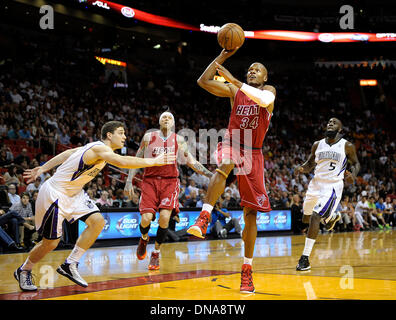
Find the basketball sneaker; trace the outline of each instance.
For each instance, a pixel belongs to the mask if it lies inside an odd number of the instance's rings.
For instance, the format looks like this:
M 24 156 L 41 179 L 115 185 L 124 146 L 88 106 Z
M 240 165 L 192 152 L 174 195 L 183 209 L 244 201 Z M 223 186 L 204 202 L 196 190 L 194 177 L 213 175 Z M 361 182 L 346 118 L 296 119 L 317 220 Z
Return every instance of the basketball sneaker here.
M 243 264 L 242 267 L 241 275 L 241 279 L 240 292 L 243 293 L 254 293 L 255 291 L 254 284 L 253 286 L 252 270 L 252 266 L 248 264 Z
M 88 283 L 81 277 L 78 271 L 78 263 L 74 262 L 69 264 L 69 263 L 64 262 L 66 263 L 64 263 L 58 267 L 56 271 L 60 274 L 64 276 L 75 283 L 83 287 L 88 287 Z
M 160 269 L 159 262 L 159 253 L 152 252 L 151 255 L 150 262 L 148 268 L 150 270 L 158 270 Z
M 196 223 L 189 228 L 187 229 L 187 233 L 195 236 L 199 238 L 204 239 L 205 237 L 210 218 L 210 213 L 207 211 L 202 211 L 196 221 Z
M 146 240 L 145 240 L 142 238 L 139 239 L 139 241 L 136 253 L 139 260 L 143 260 L 146 256 L 147 252 L 146 253 L 146 248 L 149 241 L 149 237 L 148 235 Z
M 20 266 L 14 273 L 14 278 L 18 281 L 20 289 L 23 291 L 35 291 L 38 289 L 37 288 L 34 284 L 33 277 L 31 271 L 26 270 L 22 270 Z
M 297 267 L 296 265 L 296 270 L 299 271 L 303 271 L 310 270 L 311 268 L 309 261 L 309 260 L 308 256 L 302 255 L 299 260 Z
M 336 212 L 334 216 L 326 223 L 324 225 L 327 231 L 331 231 L 334 227 L 336 223 L 337 222 L 339 221 L 341 217 L 341 213 L 340 212 Z

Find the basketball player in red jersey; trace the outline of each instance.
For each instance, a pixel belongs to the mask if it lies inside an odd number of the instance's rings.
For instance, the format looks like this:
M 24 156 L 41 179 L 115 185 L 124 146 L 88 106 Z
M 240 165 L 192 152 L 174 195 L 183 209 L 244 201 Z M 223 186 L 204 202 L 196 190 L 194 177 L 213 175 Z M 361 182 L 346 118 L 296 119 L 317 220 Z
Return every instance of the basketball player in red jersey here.
M 252 273 L 252 262 L 255 242 L 257 234 L 256 216 L 258 211 L 263 212 L 271 211 L 269 200 L 266 192 L 264 178 L 264 160 L 262 152 L 262 146 L 270 121 L 274 107 L 274 101 L 276 93 L 275 88 L 265 84 L 267 80 L 267 69 L 260 63 L 253 63 L 249 68 L 247 74 L 247 84 L 241 82 L 233 77 L 229 71 L 222 66 L 225 60 L 236 52 L 238 48 L 232 51 L 223 50 L 220 54 L 207 68 L 198 80 L 198 84 L 204 89 L 216 96 L 230 98 L 231 112 L 227 133 L 218 153 L 218 167 L 209 184 L 207 193 L 202 210 L 195 224 L 188 229 L 188 233 L 201 238 L 205 237 L 206 232 L 213 206 L 224 190 L 227 177 L 234 168 L 238 170 L 236 174 L 241 198 L 241 206 L 243 206 L 245 226 L 242 237 L 245 245 L 245 255 L 241 275 L 241 284 L 240 289 L 241 293 L 250 293 L 254 292 Z M 228 83 L 213 80 L 217 71 Z
M 146 247 L 149 241 L 148 233 L 151 225 L 151 221 L 155 220 L 156 211 L 159 211 L 159 227 L 156 235 L 155 250 L 152 252 L 148 270 L 159 270 L 159 259 L 160 247 L 167 235 L 168 225 L 171 215 L 179 213 L 179 174 L 176 161 L 174 163 L 162 167 L 162 170 L 144 170 L 143 180 L 141 188 L 141 199 L 139 205 L 139 210 L 141 214 L 141 218 L 140 229 L 142 236 L 139 241 L 137 252 L 137 256 L 139 260 L 143 260 L 146 255 Z M 180 149 L 179 156 L 183 156 L 188 166 L 198 173 L 211 178 L 213 174 L 194 158 L 188 150 L 187 144 L 182 136 L 176 134 L 173 130 L 175 122 L 173 115 L 169 112 L 163 112 L 159 120 L 160 130 L 147 132 L 144 136 L 136 156 L 144 158 L 151 158 L 163 153 L 171 153 L 177 155 Z M 137 171 L 132 169 L 128 174 L 125 191 L 131 199 L 134 193 L 132 181 Z

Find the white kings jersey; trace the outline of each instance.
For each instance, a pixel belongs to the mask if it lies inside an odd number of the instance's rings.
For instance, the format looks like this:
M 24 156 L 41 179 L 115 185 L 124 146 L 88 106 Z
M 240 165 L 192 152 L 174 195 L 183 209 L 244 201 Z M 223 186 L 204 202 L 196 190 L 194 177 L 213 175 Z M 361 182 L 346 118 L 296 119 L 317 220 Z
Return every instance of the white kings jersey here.
M 338 182 L 344 180 L 344 173 L 347 166 L 347 157 L 345 151 L 345 144 L 348 141 L 342 138 L 336 143 L 330 146 L 330 145 L 326 143 L 325 139 L 320 140 L 317 148 L 315 154 L 315 159 L 316 165 L 314 173 L 314 179 L 327 182 Z
M 106 164 L 106 161 L 101 161 L 95 164 L 88 165 L 83 162 L 83 156 L 85 152 L 95 145 L 104 145 L 104 143 L 100 141 L 89 143 L 75 152 L 61 165 L 57 169 L 54 175 L 49 179 L 47 181 L 51 187 L 71 197 L 79 193 L 87 183 L 93 179 L 103 168 Z

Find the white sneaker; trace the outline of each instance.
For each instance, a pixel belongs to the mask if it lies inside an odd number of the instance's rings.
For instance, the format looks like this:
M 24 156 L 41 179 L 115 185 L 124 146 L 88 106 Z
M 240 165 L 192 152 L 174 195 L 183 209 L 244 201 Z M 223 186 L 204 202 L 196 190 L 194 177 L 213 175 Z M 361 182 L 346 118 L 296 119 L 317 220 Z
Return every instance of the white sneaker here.
M 81 277 L 78 271 L 78 263 L 71 263 L 69 264 L 65 262 L 57 268 L 57 272 L 62 275 L 66 277 L 70 280 L 83 287 L 87 287 L 88 283 Z
M 34 284 L 32 275 L 31 271 L 23 270 L 22 270 L 20 266 L 14 273 L 15 280 L 16 279 L 19 283 L 19 287 L 20 285 L 21 290 L 26 291 L 35 291 L 38 289 L 37 288 Z
M 227 236 L 227 230 L 226 229 L 222 229 L 220 232 L 220 236 L 223 238 L 226 238 Z

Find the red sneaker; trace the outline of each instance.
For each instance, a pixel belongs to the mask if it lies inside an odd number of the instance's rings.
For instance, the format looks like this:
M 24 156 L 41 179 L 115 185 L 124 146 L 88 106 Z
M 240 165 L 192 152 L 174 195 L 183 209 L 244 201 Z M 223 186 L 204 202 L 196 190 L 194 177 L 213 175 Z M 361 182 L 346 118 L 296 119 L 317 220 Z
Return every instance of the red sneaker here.
M 156 253 L 152 252 L 151 255 L 150 262 L 148 268 L 150 270 L 158 270 L 160 269 L 159 262 L 159 253 Z
M 210 218 L 210 213 L 207 211 L 202 211 L 196 221 L 195 224 L 188 228 L 187 233 L 195 236 L 199 238 L 204 239 L 205 237 Z
M 146 256 L 146 248 L 149 241 L 149 237 L 147 235 L 147 239 L 145 240 L 141 238 L 140 237 L 136 253 L 139 260 L 143 260 Z
M 242 267 L 241 275 L 241 279 L 240 292 L 243 293 L 254 293 L 255 291 L 254 284 L 253 286 L 252 270 L 252 266 L 248 264 L 243 264 Z

